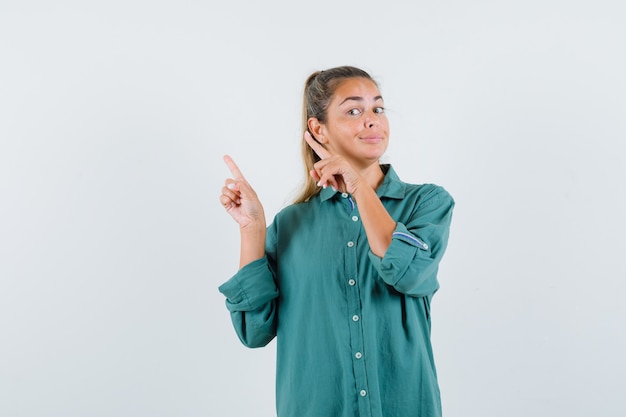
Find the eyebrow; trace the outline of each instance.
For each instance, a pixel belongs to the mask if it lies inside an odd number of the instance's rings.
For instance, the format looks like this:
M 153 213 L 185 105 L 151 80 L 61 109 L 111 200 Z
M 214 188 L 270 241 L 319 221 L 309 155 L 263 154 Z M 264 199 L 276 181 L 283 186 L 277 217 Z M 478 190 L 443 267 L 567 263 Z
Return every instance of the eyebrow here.
M 351 97 L 347 97 L 338 105 L 341 105 L 345 103 L 347 101 L 353 100 L 354 101 L 364 101 L 363 97 L 357 96 L 349 96 Z M 383 100 L 381 95 L 374 97 L 374 101 Z

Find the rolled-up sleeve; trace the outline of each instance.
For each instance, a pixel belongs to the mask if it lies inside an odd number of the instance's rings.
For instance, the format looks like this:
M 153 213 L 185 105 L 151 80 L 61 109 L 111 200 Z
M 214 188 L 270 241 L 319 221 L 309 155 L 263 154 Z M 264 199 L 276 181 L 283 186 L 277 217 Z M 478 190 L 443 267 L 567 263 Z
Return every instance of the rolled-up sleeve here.
M 276 302 L 279 292 L 270 269 L 267 256 L 254 261 L 240 269 L 232 278 L 219 287 L 219 291 L 226 297 L 226 306 L 230 312 L 232 321 L 238 336 L 244 345 L 252 348 L 266 346 L 276 335 Z
M 393 233 L 391 244 L 382 259 L 370 252 L 369 257 L 382 280 L 400 292 L 409 295 L 419 297 L 433 294 L 439 287 L 437 276 L 439 264 L 447 246 L 453 209 L 455 203 L 451 196 L 441 187 L 437 187 L 426 199 L 418 204 L 408 220 L 403 223 L 399 221 Z

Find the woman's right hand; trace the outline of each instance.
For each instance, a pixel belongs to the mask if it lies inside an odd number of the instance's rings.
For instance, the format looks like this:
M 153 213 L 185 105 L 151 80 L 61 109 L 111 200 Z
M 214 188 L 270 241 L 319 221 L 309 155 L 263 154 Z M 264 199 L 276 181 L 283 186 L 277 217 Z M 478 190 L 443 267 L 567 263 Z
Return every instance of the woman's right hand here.
M 233 177 L 226 180 L 220 196 L 220 202 L 225 209 L 239 225 L 241 229 L 255 229 L 265 231 L 266 225 L 264 211 L 262 205 L 253 189 L 244 177 L 240 170 L 230 156 L 225 155 L 224 160 L 230 171 Z

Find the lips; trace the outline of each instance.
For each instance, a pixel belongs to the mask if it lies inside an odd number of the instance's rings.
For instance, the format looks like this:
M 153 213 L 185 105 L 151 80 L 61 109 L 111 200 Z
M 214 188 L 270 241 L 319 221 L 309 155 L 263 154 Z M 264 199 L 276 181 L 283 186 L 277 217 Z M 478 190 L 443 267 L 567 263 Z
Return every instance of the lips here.
M 365 137 L 360 137 L 360 139 L 362 142 L 369 143 L 379 143 L 383 141 L 383 137 L 381 136 L 367 136 Z

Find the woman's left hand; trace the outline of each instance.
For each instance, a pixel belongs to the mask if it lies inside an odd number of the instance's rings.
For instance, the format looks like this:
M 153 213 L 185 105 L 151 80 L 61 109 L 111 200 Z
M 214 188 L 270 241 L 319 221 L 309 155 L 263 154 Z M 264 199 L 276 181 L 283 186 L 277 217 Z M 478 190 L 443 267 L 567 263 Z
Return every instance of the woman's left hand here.
M 310 171 L 310 175 L 316 180 L 319 186 L 324 187 L 330 186 L 339 191 L 354 194 L 363 180 L 361 176 L 349 163 L 343 156 L 333 154 L 312 138 L 309 132 L 305 132 L 304 139 L 321 159 L 314 165 L 314 169 Z

